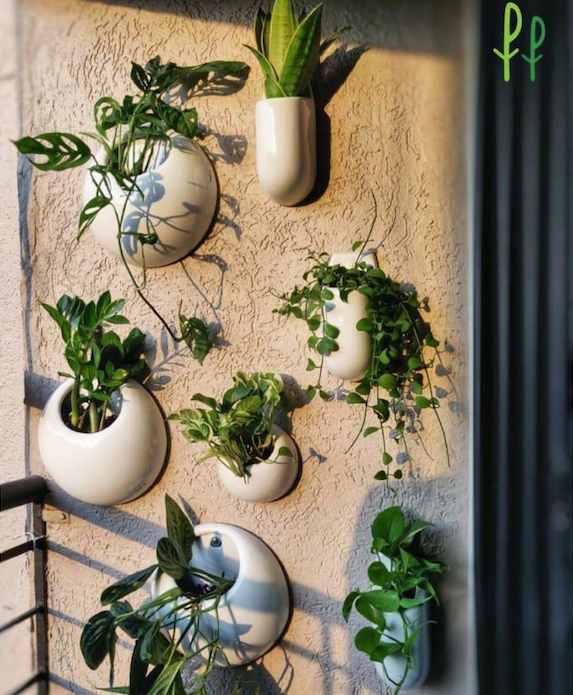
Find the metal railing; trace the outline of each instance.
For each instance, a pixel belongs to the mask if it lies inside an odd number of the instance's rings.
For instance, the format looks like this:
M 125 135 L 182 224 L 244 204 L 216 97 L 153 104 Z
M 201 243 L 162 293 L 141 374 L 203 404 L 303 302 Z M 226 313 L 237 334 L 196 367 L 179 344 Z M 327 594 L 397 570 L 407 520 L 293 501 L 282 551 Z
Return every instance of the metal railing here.
M 18 695 L 34 685 L 38 684 L 37 695 L 47 695 L 49 691 L 49 672 L 47 638 L 47 603 L 46 580 L 46 543 L 45 526 L 42 516 L 42 503 L 48 491 L 47 484 L 42 476 L 33 475 L 22 479 L 0 485 L 0 512 L 29 504 L 32 506 L 30 519 L 31 539 L 0 553 L 0 563 L 29 552 L 33 554 L 34 606 L 0 626 L 0 634 L 27 620 L 33 619 L 35 623 L 35 637 L 37 672 L 7 695 Z

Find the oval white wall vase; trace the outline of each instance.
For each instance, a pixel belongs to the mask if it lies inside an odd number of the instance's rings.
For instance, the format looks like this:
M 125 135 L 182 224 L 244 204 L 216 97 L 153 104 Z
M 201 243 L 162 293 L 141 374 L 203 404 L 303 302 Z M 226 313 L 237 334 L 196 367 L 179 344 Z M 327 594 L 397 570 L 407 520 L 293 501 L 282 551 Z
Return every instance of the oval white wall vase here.
M 274 448 L 272 453 L 267 461 L 249 465 L 246 477 L 238 477 L 221 462 L 217 464 L 220 479 L 225 488 L 235 497 L 252 502 L 272 502 L 284 496 L 293 488 L 298 476 L 300 464 L 298 453 L 294 441 L 286 432 L 276 425 L 273 425 Z M 291 456 L 279 455 L 280 447 L 286 447 L 291 451 Z
M 129 197 L 122 226 L 122 246 L 126 260 L 133 265 L 142 265 L 144 252 L 146 267 L 157 267 L 173 263 L 184 257 L 198 245 L 210 227 L 216 209 L 218 189 L 216 176 L 212 165 L 204 151 L 196 142 L 176 133 L 171 138 L 170 145 L 158 145 L 153 153 L 154 157 L 149 170 L 136 177 L 137 185 L 141 191 L 134 190 Z M 120 256 L 117 234 L 117 220 L 111 206 L 107 206 L 97 214 L 90 228 L 98 241 L 111 253 Z M 88 172 L 85 179 L 83 197 L 85 204 L 96 195 L 96 186 L 102 178 Z M 126 196 L 113 177 L 109 177 L 115 210 L 121 215 Z M 132 234 L 148 234 L 157 233 L 158 243 L 143 246 Z M 98 163 L 106 165 L 108 158 L 103 148 L 96 157 Z
M 286 206 L 292 206 L 302 201 L 313 189 L 316 177 L 316 121 L 314 99 L 301 97 L 283 97 L 259 100 L 256 105 L 256 161 L 258 178 L 265 194 L 276 203 Z
M 339 349 L 324 357 L 324 365 L 329 373 L 339 378 L 350 381 L 359 381 L 364 377 L 368 370 L 371 358 L 371 336 L 366 332 L 357 330 L 356 326 L 359 320 L 367 317 L 368 298 L 357 291 L 350 292 L 347 298 L 347 303 L 341 300 L 339 290 L 335 288 L 331 288 L 334 298 L 325 302 L 326 321 L 338 328 L 340 332 L 336 340 Z M 331 255 L 330 265 L 341 265 L 348 268 L 355 264 L 358 253 L 341 253 Z M 365 262 L 372 267 L 378 267 L 377 258 L 375 252 L 369 251 L 360 255 L 360 260 Z
M 250 532 L 228 524 L 208 523 L 195 526 L 196 540 L 193 547 L 192 565 L 216 575 L 234 579 L 235 583 L 221 599 L 218 609 L 219 628 L 218 645 L 225 654 L 217 654 L 216 665 L 221 666 L 241 666 L 256 660 L 272 648 L 280 639 L 287 625 L 290 613 L 290 600 L 287 580 L 279 562 L 268 546 Z M 151 579 L 151 592 L 153 599 L 175 586 L 174 579 L 156 570 Z M 217 630 L 215 614 L 203 613 L 200 619 L 200 627 L 204 637 L 212 639 Z M 165 627 L 173 626 L 173 617 L 165 617 L 173 604 L 161 608 L 160 615 L 166 618 Z M 177 615 L 177 629 L 183 631 L 188 623 L 184 615 Z M 191 637 L 188 632 L 183 641 L 184 648 L 189 649 Z M 202 639 L 194 644 L 195 648 L 204 646 L 206 642 Z
M 130 380 L 114 393 L 112 407 L 118 417 L 107 427 L 98 433 L 83 433 L 70 429 L 62 419 L 62 406 L 72 388 L 73 380 L 69 379 L 59 386 L 49 399 L 42 414 L 39 426 L 39 449 L 44 465 L 57 484 L 66 492 L 81 501 L 96 505 L 108 506 L 127 502 L 140 496 L 156 481 L 165 463 L 167 452 L 167 435 L 164 419 L 152 396 L 137 382 Z
M 410 690 L 420 687 L 428 677 L 430 665 L 430 638 L 429 625 L 426 624 L 420 631 L 414 643 L 412 650 L 412 664 L 404 680 L 402 690 Z M 383 682 L 393 687 L 403 679 L 406 666 L 406 658 L 398 653 L 387 657 L 383 664 L 379 663 L 375 664 L 378 675 Z M 389 642 L 396 640 L 404 642 L 404 626 L 399 613 L 384 613 L 386 624 L 384 635 Z M 421 605 L 405 610 L 405 617 L 411 627 L 410 631 L 429 621 L 430 617 L 429 601 Z M 423 589 L 416 589 L 416 599 L 429 595 Z

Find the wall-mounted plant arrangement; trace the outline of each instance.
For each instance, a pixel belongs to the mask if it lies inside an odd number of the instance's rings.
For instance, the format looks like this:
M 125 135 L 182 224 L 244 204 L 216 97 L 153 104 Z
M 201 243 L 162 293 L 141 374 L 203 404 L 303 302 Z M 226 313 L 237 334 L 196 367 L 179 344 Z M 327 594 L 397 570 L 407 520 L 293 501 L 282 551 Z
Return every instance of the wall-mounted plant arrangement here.
M 238 666 L 254 661 L 271 648 L 281 636 L 287 624 L 290 605 L 287 581 L 278 560 L 264 543 L 247 531 L 227 524 L 203 524 L 193 528 L 187 517 L 174 500 L 166 495 L 167 535 L 157 543 L 157 563 L 122 579 L 103 591 L 100 601 L 106 608 L 89 619 L 83 631 L 80 644 L 86 664 L 95 671 L 108 656 L 111 666 L 111 685 L 113 685 L 115 651 L 119 630 L 135 641 L 127 682 L 114 691 L 135 695 L 182 695 L 186 692 L 205 694 L 215 667 Z M 151 586 L 151 598 L 135 609 L 125 598 L 144 586 L 149 579 Z M 237 680 L 232 692 L 239 693 L 244 682 Z M 185 668 L 187 678 L 184 686 L 182 674 Z
M 365 591 L 355 590 L 348 595 L 343 606 L 343 616 L 347 621 L 353 609 L 372 624 L 363 628 L 355 635 L 355 646 L 374 662 L 381 679 L 388 685 L 394 688 L 394 695 L 403 690 L 419 687 L 427 679 L 430 663 L 429 606 L 431 600 L 437 601 L 436 591 L 430 579 L 432 575 L 443 573 L 447 569 L 443 563 L 426 558 L 412 549 L 413 539 L 430 524 L 420 521 L 407 524 L 401 508 L 396 505 L 383 511 L 375 518 L 371 528 L 373 537 L 371 551 L 376 558 L 368 568 L 369 589 Z
M 162 64 L 158 56 L 143 66 L 132 63 L 131 78 L 140 93 L 125 96 L 119 101 L 109 96 L 100 97 L 94 105 L 94 131 L 75 134 L 55 132 L 22 138 L 15 143 L 19 151 L 30 158 L 35 167 L 44 171 L 62 171 L 89 163 L 84 186 L 84 205 L 79 217 L 78 240 L 91 228 L 102 246 L 120 257 L 137 292 L 177 342 L 185 341 L 196 358 L 202 362 L 209 348 L 208 332 L 202 321 L 179 312 L 179 335 L 144 295 L 147 268 L 173 263 L 188 254 L 202 239 L 212 223 L 217 201 L 217 181 L 212 165 L 203 150 L 194 140 L 198 126 L 196 108 L 178 108 L 169 102 L 169 94 L 177 89 L 192 93 L 210 84 L 245 75 L 249 68 L 242 62 L 215 61 L 191 67 L 181 67 L 171 62 Z M 141 278 L 137 279 L 129 264 L 142 266 Z M 88 142 L 94 140 L 99 151 L 94 154 Z
M 236 497 L 254 502 L 270 502 L 283 496 L 291 490 L 298 476 L 299 458 L 293 439 L 274 422 L 276 410 L 280 403 L 283 390 L 283 379 L 275 373 L 256 373 L 251 376 L 240 372 L 233 377 L 234 386 L 225 392 L 220 402 L 213 398 L 198 393 L 191 399 L 208 407 L 182 410 L 168 417 L 183 424 L 185 436 L 192 442 L 204 442 L 209 448 L 199 460 L 216 459 L 221 482 Z
M 256 103 L 256 154 L 258 178 L 266 195 L 278 204 L 291 206 L 301 202 L 313 189 L 316 176 L 316 119 L 311 80 L 322 55 L 346 29 L 341 29 L 321 42 L 322 4 L 296 18 L 291 0 L 276 0 L 272 12 L 266 13 L 259 8 L 255 22 L 255 35 L 256 47 L 247 46 L 257 58 L 264 76 L 264 98 Z
M 65 346 L 64 353 L 70 372 L 59 374 L 67 378 L 48 400 L 39 424 L 39 448 L 44 465 L 58 484 L 71 495 L 85 502 L 100 505 L 111 505 L 126 502 L 139 496 L 153 484 L 160 474 L 167 456 L 167 434 L 163 417 L 154 399 L 138 381 L 146 375 L 147 367 L 143 354 L 145 335 L 136 327 L 123 339 L 110 328 L 129 323 L 120 312 L 125 304 L 123 299 L 113 300 L 107 290 L 96 302 L 85 302 L 76 297 L 62 296 L 55 307 L 47 304 L 42 305 L 59 327 Z
M 365 251 L 366 243 L 356 242 L 352 254 L 337 254 L 329 258 L 327 253 L 309 254 L 310 267 L 303 275 L 304 284 L 287 294 L 279 295 L 282 305 L 276 311 L 305 321 L 312 335 L 308 340 L 308 347 L 319 355 L 318 365 L 312 358 L 308 359 L 307 370 L 318 370 L 318 381 L 306 390 L 310 399 L 317 393 L 326 401 L 330 397 L 321 384 L 323 369 L 328 368 L 335 376 L 359 382 L 346 397 L 346 403 L 362 405 L 364 413 L 361 427 L 350 447 L 354 445 L 361 432 L 366 437 L 377 433 L 381 437 L 383 467 L 375 476 L 380 480 L 403 477 L 401 468 L 390 470 L 393 458 L 387 450 L 388 436 L 404 447 L 397 458 L 398 465 L 411 460 L 407 435 L 416 433 L 415 423 L 424 409 L 433 411 L 443 436 L 446 455 L 449 465 L 449 451 L 444 429 L 438 410 L 440 406 L 430 376 L 433 359 L 426 354 L 427 350 L 436 352 L 439 344 L 419 313 L 420 303 L 416 291 L 406 288 L 390 278 L 377 265 L 375 254 Z M 366 426 L 369 412 L 375 417 L 377 425 Z

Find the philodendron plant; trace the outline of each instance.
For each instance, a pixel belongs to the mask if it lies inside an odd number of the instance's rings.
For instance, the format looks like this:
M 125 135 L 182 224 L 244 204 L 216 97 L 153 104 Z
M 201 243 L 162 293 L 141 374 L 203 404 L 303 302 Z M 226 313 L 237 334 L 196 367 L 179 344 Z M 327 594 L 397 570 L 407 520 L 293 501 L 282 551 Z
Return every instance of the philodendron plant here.
M 340 29 L 321 42 L 321 25 L 323 5 L 319 4 L 306 15 L 303 11 L 297 19 L 293 7 L 292 0 L 275 0 L 272 12 L 268 13 L 259 8 L 255 21 L 255 35 L 256 47 L 246 46 L 256 57 L 262 70 L 264 78 L 264 90 L 266 98 L 301 96 L 312 96 L 311 80 L 321 56 L 329 47 L 347 28 Z
M 276 410 L 281 401 L 283 382 L 279 375 L 272 373 L 255 373 L 251 376 L 239 371 L 233 378 L 234 386 L 225 392 L 220 402 L 214 398 L 196 393 L 191 399 L 207 406 L 207 408 L 185 409 L 169 416 L 169 420 L 179 421 L 183 426 L 185 435 L 191 442 L 204 442 L 209 446 L 199 461 L 215 458 L 238 477 L 245 477 L 247 473 L 247 466 L 263 462 L 272 463 L 269 459 L 274 449 L 273 427 Z M 292 457 L 292 452 L 286 446 L 279 449 L 278 455 Z
M 412 546 L 414 538 L 431 524 L 421 521 L 407 523 L 401 507 L 392 506 L 379 513 L 372 523 L 372 541 L 371 552 L 376 558 L 368 567 L 368 579 L 371 587 L 365 591 L 355 590 L 349 593 L 344 602 L 342 612 L 347 621 L 353 609 L 370 622 L 372 626 L 364 627 L 355 635 L 355 645 L 361 651 L 367 654 L 372 661 L 380 665 L 385 681 L 395 686 L 395 695 L 400 691 L 412 669 L 419 667 L 414 658 L 416 642 L 427 625 L 422 619 L 422 611 L 411 611 L 433 600 L 437 602 L 437 594 L 430 576 L 445 573 L 446 567 L 443 563 L 429 559 L 414 551 Z M 400 681 L 394 681 L 389 671 L 387 659 L 397 655 L 404 659 L 398 671 L 401 676 Z M 399 630 L 389 628 L 395 616 L 399 617 Z
M 65 346 L 64 355 L 72 373 L 58 372 L 62 376 L 69 377 L 74 381 L 69 400 L 69 406 L 64 414 L 66 425 L 77 431 L 94 433 L 100 431 L 110 424 L 114 416 L 108 409 L 113 393 L 131 378 L 139 379 L 144 376 L 148 367 L 143 356 L 145 336 L 138 328 L 133 328 L 126 338 L 122 339 L 108 327 L 130 323 L 120 312 L 124 305 L 124 299 L 112 300 L 109 290 L 105 291 L 96 302 L 84 302 L 81 298 L 63 295 L 54 306 L 43 303 L 43 307 L 59 326 Z
M 446 455 L 449 465 L 449 451 L 444 429 L 438 410 L 440 406 L 429 374 L 435 359 L 426 354 L 429 349 L 439 358 L 438 342 L 433 335 L 428 324 L 423 321 L 419 311 L 421 305 L 416 291 L 389 278 L 383 270 L 372 267 L 359 259 L 366 243 L 356 242 L 351 249 L 357 252 L 356 261 L 350 268 L 335 264 L 331 266 L 328 253 L 312 253 L 308 256 L 311 266 L 303 275 L 304 284 L 289 293 L 278 296 L 283 304 L 275 312 L 304 320 L 311 334 L 307 345 L 320 357 L 318 365 L 312 358 L 308 358 L 307 371 L 318 371 L 318 380 L 306 390 L 311 400 L 317 393 L 326 401 L 331 397 L 321 384 L 325 357 L 338 350 L 337 340 L 339 329 L 327 321 L 325 305 L 334 298 L 332 290 L 337 288 L 342 302 L 347 302 L 350 293 L 356 291 L 367 298 L 367 316 L 357 322 L 356 329 L 370 334 L 372 348 L 370 364 L 366 374 L 346 397 L 346 403 L 361 405 L 364 409 L 364 416 L 360 429 L 350 447 L 354 445 L 361 432 L 366 437 L 378 433 L 381 439 L 383 468 L 375 475 L 376 479 L 388 481 L 390 475 L 398 479 L 403 476 L 400 468 L 389 471 L 393 458 L 387 449 L 387 438 L 394 439 L 405 448 L 397 456 L 398 465 L 411 460 L 407 434 L 417 434 L 416 421 L 423 410 L 433 410 L 443 436 Z M 373 426 L 365 426 L 369 411 L 378 423 Z
M 198 131 L 196 108 L 179 108 L 168 102 L 168 93 L 175 89 L 195 89 L 208 82 L 220 82 L 231 76 L 243 75 L 248 68 L 243 62 L 215 61 L 191 67 L 181 67 L 172 62 L 163 64 L 157 55 L 144 66 L 132 62 L 131 79 L 139 93 L 125 96 L 119 101 L 109 96 L 99 97 L 94 106 L 94 130 L 79 135 L 63 132 L 51 132 L 32 137 L 24 137 L 15 142 L 20 153 L 27 156 L 35 167 L 43 171 L 62 171 L 91 163 L 88 170 L 95 184 L 95 194 L 84 206 L 79 215 L 77 240 L 82 237 L 100 212 L 109 207 L 114 213 L 119 255 L 138 294 L 162 323 L 175 342 L 186 342 L 196 359 L 202 362 L 209 348 L 208 331 L 199 318 L 185 316 L 179 307 L 179 333 L 175 332 L 144 294 L 146 282 L 145 247 L 158 243 L 158 238 L 152 227 L 144 233 L 130 231 L 124 228 L 129 199 L 135 192 L 143 198 L 144 194 L 138 185 L 137 177 L 152 167 L 156 159 L 158 148 L 168 146 L 177 134 L 193 139 Z M 124 242 L 126 236 L 134 239 L 142 248 L 143 261 L 142 278 L 137 280 L 125 257 Z M 89 143 L 90 139 L 106 152 L 106 163 L 99 162 Z M 113 189 L 118 186 L 126 201 L 118 210 L 113 203 Z
M 166 494 L 165 500 L 166 508 L 167 536 L 158 540 L 156 552 L 158 562 L 122 579 L 104 590 L 100 600 L 105 609 L 89 619 L 82 633 L 80 644 L 83 657 L 90 669 L 96 670 L 108 656 L 111 665 L 110 678 L 111 691 L 135 695 L 183 695 L 187 691 L 205 695 L 208 682 L 220 650 L 218 646 L 218 609 L 222 598 L 234 584 L 233 580 L 212 574 L 193 565 L 192 547 L 195 537 L 193 526 L 175 501 Z M 157 570 L 171 576 L 177 586 L 135 608 L 124 598 L 143 587 Z M 127 684 L 113 689 L 115 652 L 119 631 L 135 641 Z M 202 624 L 205 614 L 214 616 L 215 634 L 203 635 Z M 202 667 L 192 671 L 184 687 L 182 671 L 188 664 Z M 238 681 L 233 692 L 238 693 L 241 685 Z

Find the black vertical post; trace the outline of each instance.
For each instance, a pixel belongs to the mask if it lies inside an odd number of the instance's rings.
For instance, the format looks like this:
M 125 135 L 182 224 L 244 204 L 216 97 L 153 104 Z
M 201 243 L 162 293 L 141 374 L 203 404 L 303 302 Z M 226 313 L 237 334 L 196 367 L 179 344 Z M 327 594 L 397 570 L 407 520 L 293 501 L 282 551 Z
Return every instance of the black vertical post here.
M 503 64 L 492 48 L 502 49 L 505 0 L 481 0 L 480 71 L 476 187 L 475 300 L 475 487 L 476 625 L 479 695 L 571 695 L 573 689 L 573 533 L 572 529 L 573 465 L 572 441 L 573 423 L 572 372 L 573 340 L 573 0 L 525 0 L 517 2 L 523 18 L 523 30 L 512 46 L 527 54 L 530 48 L 530 25 L 535 14 L 541 16 L 547 28 L 534 83 L 530 80 L 529 64 L 518 55 L 511 62 L 511 81 L 503 81 Z

